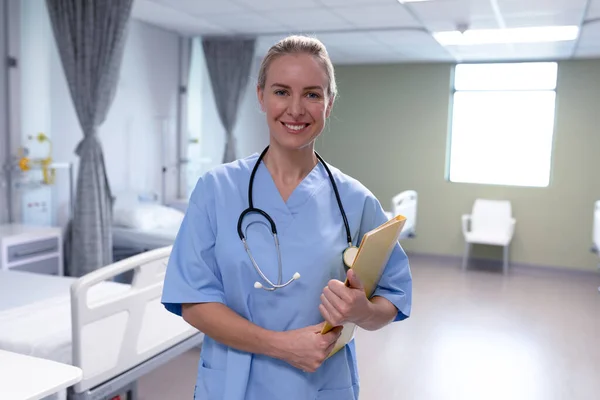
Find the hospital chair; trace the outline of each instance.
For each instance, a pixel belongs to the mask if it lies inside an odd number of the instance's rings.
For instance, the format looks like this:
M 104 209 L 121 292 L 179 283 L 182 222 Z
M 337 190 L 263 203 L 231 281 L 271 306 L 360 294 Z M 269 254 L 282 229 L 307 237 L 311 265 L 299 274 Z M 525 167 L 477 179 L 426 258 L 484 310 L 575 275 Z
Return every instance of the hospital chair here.
M 463 270 L 466 269 L 472 244 L 480 244 L 498 246 L 503 247 L 503 271 L 505 275 L 508 270 L 509 246 L 513 238 L 516 221 L 512 216 L 512 210 L 510 201 L 500 200 L 476 199 L 471 214 L 462 215 L 462 230 L 465 240 L 465 246 L 462 265 Z
M 407 218 L 401 233 L 400 239 L 411 238 L 416 237 L 416 223 L 417 215 L 418 195 L 415 190 L 406 190 L 394 196 L 391 203 L 392 206 L 391 211 L 386 212 L 388 219 L 390 219 L 398 215 L 402 215 Z
M 592 249 L 591 249 L 596 255 L 600 256 L 600 199 L 594 203 L 593 224 L 593 233 L 592 238 L 593 242 Z M 598 287 L 599 292 L 600 291 L 600 287 Z M 600 268 L 600 263 L 599 266 Z

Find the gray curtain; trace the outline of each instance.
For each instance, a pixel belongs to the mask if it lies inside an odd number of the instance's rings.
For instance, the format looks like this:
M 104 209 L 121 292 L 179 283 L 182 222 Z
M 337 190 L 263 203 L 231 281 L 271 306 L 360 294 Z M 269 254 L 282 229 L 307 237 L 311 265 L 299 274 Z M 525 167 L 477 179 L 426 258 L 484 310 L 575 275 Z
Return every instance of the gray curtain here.
M 233 161 L 237 158 L 236 151 L 236 141 L 233 135 L 233 130 L 235 126 L 239 104 L 247 86 L 255 49 L 255 39 L 226 38 L 204 38 L 203 43 L 204 53 L 218 112 L 226 134 L 226 143 L 222 163 Z
M 75 109 L 85 138 L 77 145 L 75 153 L 80 157 L 73 214 L 66 237 L 68 252 L 67 273 L 72 276 L 80 276 L 113 262 L 112 253 L 112 197 L 106 173 L 102 149 L 97 136 L 97 129 L 104 121 L 115 95 L 133 0 L 46 0 L 50 20 Z

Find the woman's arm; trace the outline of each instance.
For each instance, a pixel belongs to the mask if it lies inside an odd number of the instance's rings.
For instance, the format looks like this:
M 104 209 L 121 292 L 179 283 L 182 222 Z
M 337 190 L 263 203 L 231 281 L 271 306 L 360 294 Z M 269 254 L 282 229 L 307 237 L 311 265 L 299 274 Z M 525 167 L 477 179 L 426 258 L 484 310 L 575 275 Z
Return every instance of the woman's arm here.
M 357 277 L 351 268 L 347 273 L 348 285 L 338 280 L 330 280 L 327 287 L 325 287 L 321 296 L 321 302 L 319 309 L 324 319 L 329 322 L 332 326 L 340 326 L 347 322 L 351 322 L 366 330 L 376 330 L 381 328 L 393 321 L 398 313 L 398 309 L 395 305 L 385 298 L 380 296 L 373 296 L 371 300 L 367 299 L 362 282 Z
M 230 347 L 246 352 L 264 355 L 282 360 L 297 368 L 307 372 L 313 372 L 320 366 L 332 349 L 341 334 L 341 329 L 332 330 L 325 335 L 321 334 L 322 324 L 307 327 L 295 330 L 281 332 L 264 329 L 240 316 L 228 307 L 221 303 L 214 302 L 210 303 L 185 304 L 182 307 L 182 315 L 185 321 L 216 341 Z
M 272 357 L 279 357 L 281 352 L 279 349 L 281 347 L 280 338 L 277 332 L 264 329 L 240 316 L 228 307 L 221 303 L 212 303 L 184 304 L 182 307 L 182 315 L 185 321 L 216 341 L 230 347 L 246 352 L 265 355 Z
M 357 325 L 363 329 L 370 331 L 378 330 L 392 322 L 395 318 L 398 312 L 398 310 L 395 305 L 385 298 L 378 296 L 374 296 L 370 302 L 370 311 L 362 321 L 358 321 Z

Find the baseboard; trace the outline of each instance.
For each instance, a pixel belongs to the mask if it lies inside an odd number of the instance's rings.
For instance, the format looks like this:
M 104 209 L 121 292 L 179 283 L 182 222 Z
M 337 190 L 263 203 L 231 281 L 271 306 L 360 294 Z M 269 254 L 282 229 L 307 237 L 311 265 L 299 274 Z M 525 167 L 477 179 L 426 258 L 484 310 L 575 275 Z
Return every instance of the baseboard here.
M 599 276 L 599 270 L 586 270 L 557 266 L 529 264 L 527 263 L 509 262 L 509 274 L 513 273 L 528 274 L 528 275 L 537 274 L 546 275 L 550 274 L 571 275 L 593 277 L 597 279 Z M 445 266 L 461 268 L 462 264 L 462 255 L 451 255 L 415 252 L 406 251 L 410 260 L 424 260 Z M 471 257 L 467 265 L 468 270 L 475 270 L 495 272 L 502 272 L 502 260 Z

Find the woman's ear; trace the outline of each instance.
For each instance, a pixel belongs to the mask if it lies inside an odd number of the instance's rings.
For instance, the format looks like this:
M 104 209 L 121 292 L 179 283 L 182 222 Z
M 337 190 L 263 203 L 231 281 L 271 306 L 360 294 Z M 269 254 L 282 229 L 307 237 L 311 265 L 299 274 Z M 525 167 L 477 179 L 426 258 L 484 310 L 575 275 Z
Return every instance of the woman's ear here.
M 264 101 L 264 91 L 259 87 L 261 86 L 257 85 L 257 96 L 260 106 L 262 112 L 265 112 Z

